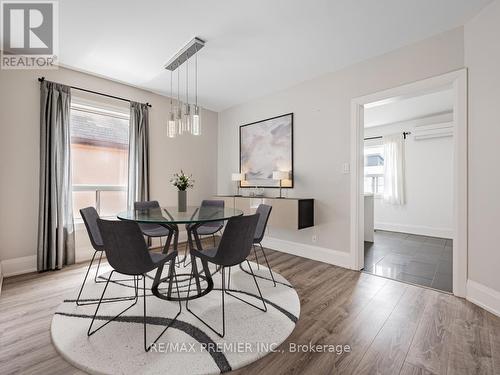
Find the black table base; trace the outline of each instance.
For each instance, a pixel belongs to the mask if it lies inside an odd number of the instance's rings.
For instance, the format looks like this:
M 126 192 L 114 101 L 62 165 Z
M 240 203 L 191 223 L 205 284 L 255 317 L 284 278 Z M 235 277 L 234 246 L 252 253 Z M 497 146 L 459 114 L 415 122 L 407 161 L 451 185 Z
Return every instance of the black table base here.
M 188 255 L 187 251 L 182 260 L 172 262 L 169 267 L 168 275 L 162 279 L 163 266 L 158 268 L 155 277 L 152 288 L 152 293 L 159 298 L 172 301 L 185 301 L 199 298 L 209 293 L 214 287 L 212 276 L 206 260 L 201 260 L 202 266 L 202 270 L 198 270 L 198 266 L 195 257 L 190 255 L 191 274 L 177 274 L 177 277 L 182 276 L 188 276 L 190 285 L 194 280 L 195 289 L 196 293 L 184 296 L 179 296 L 174 286 L 174 276 L 175 278 L 174 267 L 184 263 Z M 177 224 L 160 224 L 171 230 L 170 231 L 163 249 L 164 254 L 169 252 L 171 243 L 173 238 L 173 251 L 177 251 L 178 247 L 179 229 Z M 197 232 L 197 228 L 202 224 L 192 224 L 187 227 L 188 244 L 189 254 L 191 249 L 196 248 L 201 251 L 202 247 L 201 241 Z M 161 284 L 166 284 L 166 288 L 161 289 L 167 289 L 167 294 L 160 292 Z

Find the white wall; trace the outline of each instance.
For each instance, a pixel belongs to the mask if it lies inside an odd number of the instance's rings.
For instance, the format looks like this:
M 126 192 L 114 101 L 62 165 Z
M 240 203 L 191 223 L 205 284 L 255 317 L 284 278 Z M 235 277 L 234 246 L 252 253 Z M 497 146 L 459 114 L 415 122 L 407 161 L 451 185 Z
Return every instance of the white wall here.
M 453 150 L 454 146 L 453 137 L 447 137 L 417 140 L 411 134 L 405 141 L 405 184 L 406 204 L 402 206 L 397 206 L 386 203 L 379 197 L 375 197 L 374 204 L 375 229 L 387 230 L 414 234 L 448 238 L 452 238 L 453 232 Z M 450 114 L 430 117 L 383 126 L 365 128 L 365 137 L 381 136 L 413 130 L 416 125 L 427 125 L 452 121 L 454 115 Z
M 150 111 L 150 139 L 151 197 L 160 201 L 161 205 L 176 205 L 176 190 L 169 185 L 170 175 L 180 169 L 193 174 L 196 181 L 195 188 L 188 193 L 189 202 L 195 203 L 214 194 L 216 190 L 217 148 L 217 112 L 203 111 L 203 135 L 199 137 L 183 137 L 171 139 L 166 136 L 166 122 L 168 117 L 169 103 L 168 98 L 128 86 L 68 69 L 62 68 L 54 71 L 12 70 L 0 70 L 0 233 L 0 260 L 2 261 L 4 274 L 9 274 L 12 269 L 32 267 L 37 244 L 39 156 L 39 86 L 37 78 L 43 75 L 49 80 L 93 90 L 152 104 Z M 88 247 L 88 241 L 84 231 L 83 235 L 77 236 L 77 245 L 80 249 Z M 76 259 L 82 259 L 86 255 L 81 253 Z
M 498 40 L 500 33 L 500 1 L 497 0 L 487 7 L 465 26 L 465 61 L 469 71 L 469 230 L 468 267 L 469 279 L 500 293 L 500 274 L 497 269 L 500 264 L 500 197 L 500 155 L 499 151 L 500 129 L 500 44 Z M 500 315 L 500 294 L 496 294 L 498 311 Z
M 270 236 L 303 244 L 313 245 L 312 235 L 317 233 L 317 241 L 314 245 L 324 249 L 349 252 L 350 214 L 350 175 L 342 173 L 342 164 L 350 160 L 350 103 L 353 98 L 455 70 L 463 67 L 463 28 L 458 28 L 413 45 L 408 46 L 339 71 L 322 76 L 274 94 L 229 109 L 219 114 L 218 193 L 232 193 L 233 189 L 230 179 L 231 173 L 239 170 L 238 131 L 240 125 L 294 111 L 294 148 L 295 188 L 289 192 L 289 196 L 315 198 L 316 227 L 296 231 L 270 231 Z M 304 250 L 302 255 L 307 256 L 308 251 Z

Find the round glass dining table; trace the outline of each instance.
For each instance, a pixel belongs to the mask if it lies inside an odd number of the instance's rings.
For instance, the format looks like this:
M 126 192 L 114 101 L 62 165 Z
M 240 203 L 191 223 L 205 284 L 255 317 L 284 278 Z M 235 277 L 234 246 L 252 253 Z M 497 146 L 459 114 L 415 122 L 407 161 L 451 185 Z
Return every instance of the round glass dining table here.
M 169 229 L 169 234 L 162 251 L 166 255 L 170 250 L 177 252 L 179 236 L 179 225 L 185 224 L 187 235 L 188 251 L 195 248 L 200 251 L 204 250 L 197 230 L 200 226 L 207 223 L 228 221 L 231 217 L 244 215 L 242 211 L 234 208 L 228 208 L 209 206 L 189 206 L 185 212 L 179 212 L 177 207 L 167 207 L 132 210 L 120 213 L 116 216 L 121 220 L 130 221 L 145 224 L 156 224 Z M 152 288 L 152 293 L 161 299 L 178 301 L 198 298 L 210 292 L 213 288 L 213 280 L 206 260 L 201 260 L 202 270 L 198 270 L 196 259 L 191 255 L 189 264 L 191 268 L 190 272 L 177 274 L 177 277 L 189 278 L 189 284 L 194 277 L 196 293 L 182 296 L 172 295 L 175 271 L 173 267 L 182 265 L 186 266 L 186 259 L 188 255 L 187 250 L 182 260 L 177 260 L 171 263 L 167 276 L 162 279 L 163 265 L 157 269 Z M 164 283 L 168 284 L 166 288 L 159 288 Z

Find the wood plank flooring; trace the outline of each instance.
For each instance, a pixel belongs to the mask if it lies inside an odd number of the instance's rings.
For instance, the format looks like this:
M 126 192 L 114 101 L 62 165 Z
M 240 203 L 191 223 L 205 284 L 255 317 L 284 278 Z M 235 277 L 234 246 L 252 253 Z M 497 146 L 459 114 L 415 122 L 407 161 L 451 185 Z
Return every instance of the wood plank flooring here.
M 273 268 L 288 279 L 295 287 L 301 300 L 301 315 L 293 334 L 279 347 L 284 351 L 270 354 L 258 361 L 234 372 L 236 374 L 400 374 L 405 375 L 428 374 L 500 374 L 500 319 L 467 301 L 439 292 L 329 265 L 275 251 L 267 250 L 268 258 Z M 50 324 L 53 313 L 65 295 L 79 286 L 84 275 L 86 264 L 81 264 L 68 267 L 61 271 L 41 274 L 31 274 L 5 279 L 0 301 L 0 374 L 81 374 L 82 372 L 65 362 L 56 352 L 50 341 Z M 352 350 L 338 355 L 334 353 L 290 352 L 289 343 L 349 345 Z

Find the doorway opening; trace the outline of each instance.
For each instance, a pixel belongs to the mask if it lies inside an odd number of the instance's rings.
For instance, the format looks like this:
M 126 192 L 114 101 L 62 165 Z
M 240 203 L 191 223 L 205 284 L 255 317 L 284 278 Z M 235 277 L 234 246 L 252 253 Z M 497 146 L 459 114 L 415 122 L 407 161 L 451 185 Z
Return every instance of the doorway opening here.
M 461 70 L 353 100 L 352 162 L 354 167 L 352 177 L 352 210 L 351 251 L 353 268 L 377 275 L 448 292 L 461 296 L 465 294 L 467 252 L 466 213 L 467 162 L 466 123 L 466 70 Z
M 438 91 L 392 101 L 369 103 L 364 106 L 364 206 L 365 210 L 364 271 L 386 277 L 452 293 L 453 199 L 453 89 L 445 88 Z

